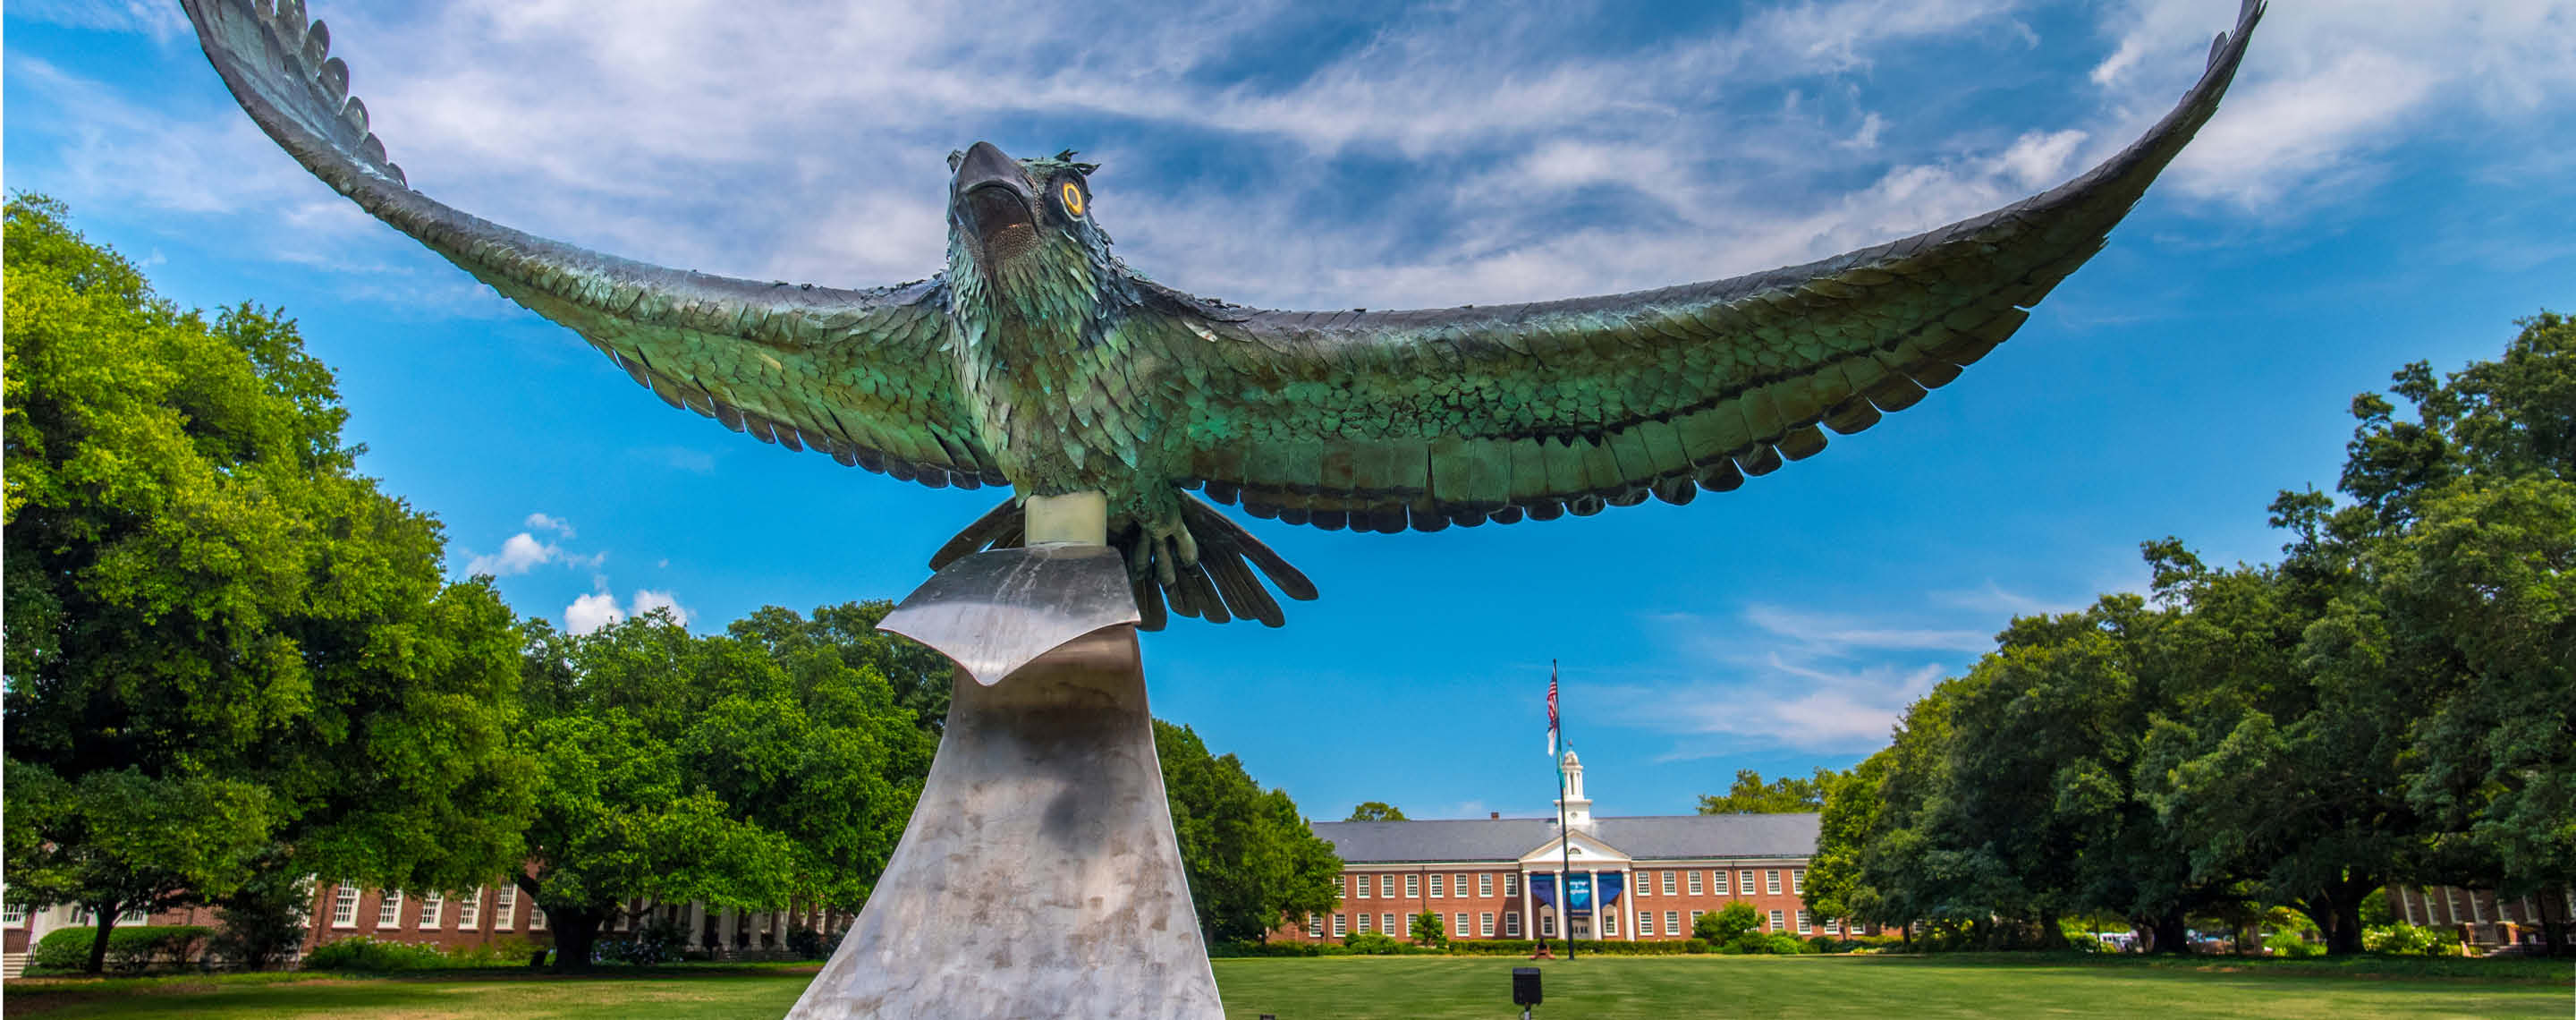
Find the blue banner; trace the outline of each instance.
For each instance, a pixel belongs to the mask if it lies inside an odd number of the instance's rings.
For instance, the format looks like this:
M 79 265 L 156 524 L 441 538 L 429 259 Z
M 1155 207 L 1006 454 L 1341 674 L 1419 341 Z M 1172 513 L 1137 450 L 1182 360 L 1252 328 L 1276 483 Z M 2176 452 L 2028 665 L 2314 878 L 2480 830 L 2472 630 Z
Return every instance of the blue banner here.
M 1592 909 L 1592 876 L 1588 873 L 1576 873 L 1567 876 L 1568 901 L 1573 912 L 1584 912 Z
M 1623 891 L 1625 874 L 1617 872 L 1609 872 L 1598 875 L 1599 892 L 1602 904 L 1606 906 L 1615 904 Z
M 1534 900 L 1540 904 L 1552 907 L 1557 906 L 1555 875 L 1550 873 L 1534 873 L 1528 876 L 1529 889 Z

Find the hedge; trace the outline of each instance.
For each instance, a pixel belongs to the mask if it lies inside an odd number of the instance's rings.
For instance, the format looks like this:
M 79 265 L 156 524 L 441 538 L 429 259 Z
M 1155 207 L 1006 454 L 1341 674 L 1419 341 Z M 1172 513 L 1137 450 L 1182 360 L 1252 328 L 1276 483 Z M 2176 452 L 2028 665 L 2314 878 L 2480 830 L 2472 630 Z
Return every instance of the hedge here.
M 1613 941 L 1579 940 L 1573 944 L 1576 955 L 1674 955 L 1709 952 L 1708 944 L 1696 938 L 1682 941 Z M 1530 956 L 1536 952 L 1538 941 L 1523 939 L 1479 939 L 1475 940 L 1453 940 L 1449 945 L 1451 952 L 1463 955 L 1505 955 Z M 1552 954 L 1561 955 L 1565 952 L 1565 941 L 1558 939 L 1546 940 Z
M 106 965 L 110 970 L 138 972 L 155 963 L 184 963 L 190 960 L 213 930 L 207 927 L 178 925 L 162 926 L 139 925 L 115 928 L 109 936 Z M 77 972 L 85 969 L 96 940 L 95 927 L 60 928 L 45 935 L 32 950 L 29 963 L 32 967 Z

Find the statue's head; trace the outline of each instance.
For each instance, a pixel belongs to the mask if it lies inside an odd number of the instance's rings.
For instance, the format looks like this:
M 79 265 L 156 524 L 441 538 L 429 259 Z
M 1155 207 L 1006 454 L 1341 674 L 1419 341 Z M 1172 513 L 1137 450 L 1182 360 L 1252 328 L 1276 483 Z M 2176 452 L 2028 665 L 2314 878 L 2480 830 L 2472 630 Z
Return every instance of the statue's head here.
M 1109 239 L 1091 218 L 1091 196 L 1087 177 L 1098 165 L 1075 162 L 1071 150 L 1052 157 L 1015 160 L 987 141 L 948 157 L 953 174 L 949 207 L 951 273 L 975 272 L 985 283 L 1010 289 L 1015 282 L 1053 278 L 1067 272 L 1086 274 L 1107 264 Z

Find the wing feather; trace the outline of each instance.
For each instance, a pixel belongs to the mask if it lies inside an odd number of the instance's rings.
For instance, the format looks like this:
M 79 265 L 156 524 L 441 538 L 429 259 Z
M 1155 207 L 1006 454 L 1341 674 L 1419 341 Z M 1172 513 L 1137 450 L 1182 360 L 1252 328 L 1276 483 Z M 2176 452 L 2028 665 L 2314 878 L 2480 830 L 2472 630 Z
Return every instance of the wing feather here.
M 578 332 L 664 402 L 716 419 L 727 428 L 793 449 L 814 449 L 839 461 L 935 485 L 991 483 L 1002 478 L 993 457 L 976 442 L 949 366 L 945 284 L 933 280 L 889 288 L 850 290 L 758 282 L 669 269 L 590 252 L 476 218 L 413 191 L 374 133 L 365 105 L 349 94 L 349 68 L 329 53 L 329 31 L 320 21 L 307 22 L 301 0 L 182 0 L 209 60 L 252 120 L 309 171 L 379 219 L 412 237 L 517 303 Z
M 2127 149 L 2080 177 L 2020 203 L 1932 231 L 1814 263 L 1656 291 L 1534 304 L 1391 312 L 1255 312 L 1166 292 L 1165 314 L 1187 319 L 1175 357 L 1206 394 L 1191 407 L 1192 472 L 1219 501 L 1239 495 L 1253 515 L 1376 531 L 1588 514 L 1653 498 L 1683 503 L 1701 490 L 1724 491 L 1825 450 L 1828 431 L 1848 436 L 1918 402 L 2007 339 L 2049 291 L 2092 256 L 2146 188 L 2216 110 L 2263 12 L 2261 0 L 2246 0 L 2234 30 L 2217 37 L 2206 72 L 2171 113 Z

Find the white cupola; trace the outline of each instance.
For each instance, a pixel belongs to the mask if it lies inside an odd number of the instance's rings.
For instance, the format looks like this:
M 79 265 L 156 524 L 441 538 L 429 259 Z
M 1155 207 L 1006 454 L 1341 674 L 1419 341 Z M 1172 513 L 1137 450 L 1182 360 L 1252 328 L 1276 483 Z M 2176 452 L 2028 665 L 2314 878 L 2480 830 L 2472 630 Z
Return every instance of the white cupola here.
M 1583 780 L 1583 768 L 1575 752 L 1570 747 L 1561 756 L 1561 766 L 1564 776 L 1563 794 L 1557 802 L 1566 825 L 1569 829 L 1589 832 L 1593 829 L 1592 802 L 1585 794 Z

